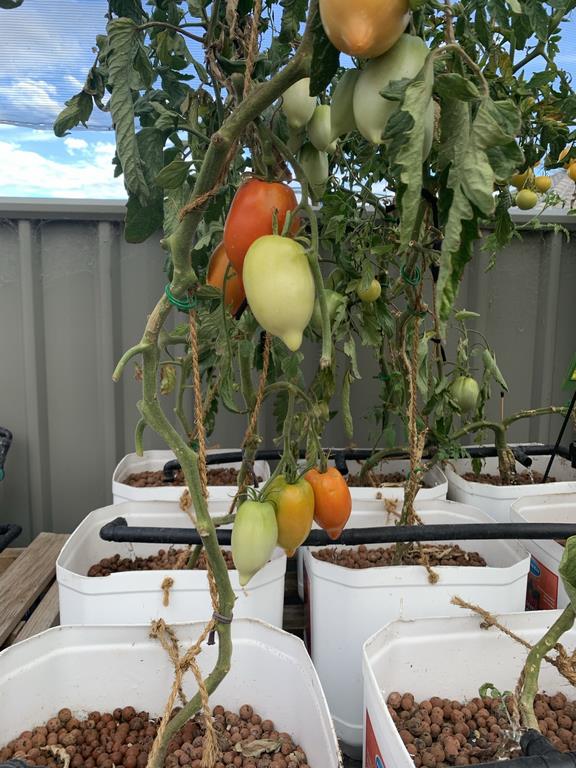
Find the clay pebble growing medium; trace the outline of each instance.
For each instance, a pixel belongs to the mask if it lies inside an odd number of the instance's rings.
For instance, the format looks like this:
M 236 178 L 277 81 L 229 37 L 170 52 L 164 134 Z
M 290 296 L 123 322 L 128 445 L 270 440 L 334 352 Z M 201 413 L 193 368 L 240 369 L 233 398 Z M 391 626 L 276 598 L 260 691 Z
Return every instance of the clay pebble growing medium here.
M 127 485 L 134 487 L 151 487 L 174 486 L 182 486 L 185 484 L 183 474 L 181 470 L 177 470 L 174 474 L 174 480 L 166 480 L 163 470 L 149 470 L 131 474 L 121 482 Z M 238 478 L 238 470 L 233 468 L 216 468 L 207 470 L 208 486 L 236 486 Z M 252 473 L 250 483 L 254 485 L 254 476 Z M 262 483 L 262 478 L 257 476 L 256 481 Z
M 385 474 L 381 473 L 369 472 L 366 477 L 361 477 L 360 474 L 350 474 L 346 477 L 349 487 L 377 487 L 385 484 L 400 485 L 406 483 L 406 476 L 400 472 Z M 428 487 L 427 483 L 423 481 L 423 487 Z
M 514 737 L 514 707 L 512 698 L 475 697 L 464 703 L 434 696 L 418 703 L 412 694 L 395 692 L 389 695 L 387 701 L 388 709 L 401 738 L 413 760 L 416 768 L 446 768 L 450 766 L 465 766 L 495 761 L 519 756 L 519 746 Z M 567 700 L 565 694 L 559 693 L 555 695 L 537 694 L 535 701 L 535 711 L 542 734 L 548 738 L 554 747 L 563 752 L 576 749 L 576 702 Z
M 170 549 L 160 549 L 157 554 L 145 557 L 139 556 L 128 558 L 118 554 L 103 559 L 89 568 L 86 576 L 93 577 L 107 576 L 114 573 L 137 571 L 170 570 L 177 570 L 179 557 L 185 549 L 168 548 Z M 235 568 L 230 549 L 222 551 L 228 570 L 234 570 Z M 206 570 L 206 556 L 202 551 L 195 566 L 196 570 Z M 186 567 L 186 559 L 183 566 Z
M 473 472 L 469 472 L 461 476 L 465 481 L 474 482 L 487 485 L 502 486 L 502 481 L 499 475 L 489 474 L 482 474 L 478 475 Z M 538 472 L 529 473 L 524 471 L 523 473 L 516 473 L 514 485 L 526 485 L 539 484 L 543 483 L 544 478 L 542 474 Z M 556 482 L 555 477 L 549 477 L 547 482 L 551 483 Z
M 370 548 L 365 545 L 360 545 L 354 548 L 343 548 L 329 547 L 313 552 L 313 556 L 319 560 L 351 569 L 361 569 L 390 566 L 396 565 L 393 561 L 396 550 L 395 546 L 387 547 Z M 486 561 L 476 552 L 466 552 L 457 545 L 425 545 L 412 548 L 405 554 L 402 565 L 456 566 L 486 567 Z
M 137 712 L 133 706 L 125 706 L 110 713 L 90 712 L 86 718 L 76 718 L 69 709 L 62 709 L 43 725 L 24 732 L 0 750 L 0 761 L 18 758 L 31 765 L 59 768 L 64 764 L 62 750 L 68 755 L 70 768 L 112 768 L 119 765 L 128 768 L 145 768 L 159 721 L 150 719 L 149 712 Z M 213 708 L 213 718 L 220 754 L 214 768 L 293 768 L 310 768 L 304 751 L 294 743 L 289 734 L 277 731 L 273 722 L 258 715 L 250 705 L 243 705 L 236 714 L 219 705 Z M 201 767 L 205 729 L 203 715 L 197 715 L 184 726 L 170 742 L 164 768 L 176 768 L 180 766 Z

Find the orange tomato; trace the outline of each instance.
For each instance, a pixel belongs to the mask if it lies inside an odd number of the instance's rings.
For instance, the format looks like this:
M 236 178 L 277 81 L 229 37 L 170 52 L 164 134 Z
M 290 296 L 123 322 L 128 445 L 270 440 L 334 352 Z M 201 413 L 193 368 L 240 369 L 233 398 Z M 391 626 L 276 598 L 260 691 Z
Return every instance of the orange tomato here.
M 209 260 L 207 276 L 207 284 L 224 292 L 224 299 L 231 313 L 235 316 L 246 299 L 243 283 L 241 278 L 230 263 L 223 243 L 220 243 L 215 250 Z M 229 263 L 230 265 L 224 290 L 224 282 L 226 274 Z
M 338 539 L 350 516 L 352 507 L 352 503 L 350 491 L 345 479 L 335 467 L 329 467 L 325 473 L 321 473 L 318 469 L 312 469 L 306 473 L 305 477 L 312 487 L 314 492 L 315 502 L 314 519 L 316 523 L 328 533 L 329 537 L 334 540 Z
M 375 58 L 389 50 L 398 40 L 406 28 L 410 17 L 410 9 L 409 0 L 320 0 L 319 7 L 322 23 L 329 39 L 338 50 L 349 55 L 364 58 Z
M 288 185 L 278 182 L 268 182 L 253 178 L 243 183 L 236 192 L 226 219 L 223 242 L 228 258 L 239 274 L 241 274 L 246 253 L 252 244 L 261 237 L 273 234 L 273 225 L 274 211 L 277 211 L 279 235 L 282 231 L 287 213 L 296 209 L 298 204 L 294 191 Z M 299 227 L 299 220 L 295 219 L 292 224 L 291 234 L 295 234 Z

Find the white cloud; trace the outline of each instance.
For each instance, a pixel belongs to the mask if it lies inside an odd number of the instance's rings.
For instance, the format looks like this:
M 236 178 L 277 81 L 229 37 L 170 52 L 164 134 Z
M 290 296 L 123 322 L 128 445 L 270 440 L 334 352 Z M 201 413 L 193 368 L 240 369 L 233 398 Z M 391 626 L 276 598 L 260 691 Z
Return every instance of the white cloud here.
M 0 140 L 0 166 L 2 170 L 2 186 L 3 194 L 9 196 L 29 197 L 104 198 L 127 198 L 121 178 L 114 178 L 111 160 L 114 153 L 114 144 L 103 142 L 97 144 L 97 150 L 83 152 L 82 159 L 71 163 L 49 159 L 36 152 L 24 149 L 18 143 Z
M 76 77 L 69 74 L 65 74 L 63 79 L 72 86 L 78 91 L 82 90 L 84 84 L 81 80 Z
M 71 154 L 77 150 L 84 150 L 88 148 L 88 143 L 83 139 L 75 138 L 70 136 L 65 138 L 63 143 L 67 147 Z
M 4 96 L 7 101 L 17 108 L 25 111 L 38 110 L 44 115 L 48 114 L 55 117 L 61 110 L 63 105 L 57 98 L 57 88 L 52 84 L 42 80 L 35 81 L 27 78 L 23 78 L 14 81 L 9 85 L 0 86 L 0 96 Z
M 31 143 L 42 143 L 56 141 L 62 140 L 54 134 L 52 130 L 28 129 L 23 129 L 13 125 L 0 123 L 0 138 L 17 141 L 18 144 Z

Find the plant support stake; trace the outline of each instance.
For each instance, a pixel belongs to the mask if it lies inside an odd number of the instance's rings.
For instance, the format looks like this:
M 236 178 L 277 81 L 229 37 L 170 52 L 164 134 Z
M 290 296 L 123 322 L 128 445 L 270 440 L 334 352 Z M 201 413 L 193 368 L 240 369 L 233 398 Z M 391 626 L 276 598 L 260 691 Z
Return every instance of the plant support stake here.
M 570 405 L 568 409 L 555 445 L 543 478 L 543 483 L 546 483 L 554 461 L 559 449 L 564 433 L 569 422 L 572 413 L 576 405 L 576 388 L 575 388 Z

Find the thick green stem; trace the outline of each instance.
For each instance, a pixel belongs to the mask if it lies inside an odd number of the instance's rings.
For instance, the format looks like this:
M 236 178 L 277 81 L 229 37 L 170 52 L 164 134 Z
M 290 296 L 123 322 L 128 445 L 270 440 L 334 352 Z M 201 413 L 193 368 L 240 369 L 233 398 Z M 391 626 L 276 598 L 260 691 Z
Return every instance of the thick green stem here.
M 201 553 L 203 549 L 203 544 L 197 544 L 193 549 L 190 555 L 186 565 L 187 569 L 191 570 L 195 568 L 198 562 Z
M 302 207 L 307 212 L 311 228 L 311 246 L 308 252 L 308 258 L 314 279 L 317 298 L 320 306 L 322 327 L 322 349 L 320 363 L 320 368 L 323 369 L 330 367 L 332 363 L 332 352 L 333 346 L 330 319 L 328 307 L 324 290 L 324 283 L 320 267 L 319 258 L 319 240 L 318 225 L 316 216 L 310 205 L 306 203 Z
M 523 725 L 527 728 L 539 730 L 538 720 L 534 712 L 534 700 L 538 691 L 539 675 L 542 661 L 548 652 L 554 648 L 564 633 L 568 632 L 572 627 L 576 618 L 573 607 L 569 605 L 541 639 L 534 645 L 527 658 L 519 683 L 520 692 L 519 701 L 519 707 Z
M 142 417 L 138 422 L 135 429 L 135 448 L 137 456 L 143 456 L 144 451 L 143 442 L 143 436 L 146 426 L 146 422 Z
M 179 383 L 174 411 L 180 422 L 189 442 L 192 439 L 194 431 L 186 415 L 184 407 L 184 395 L 191 367 L 191 360 L 189 356 L 183 359 L 180 371 Z

